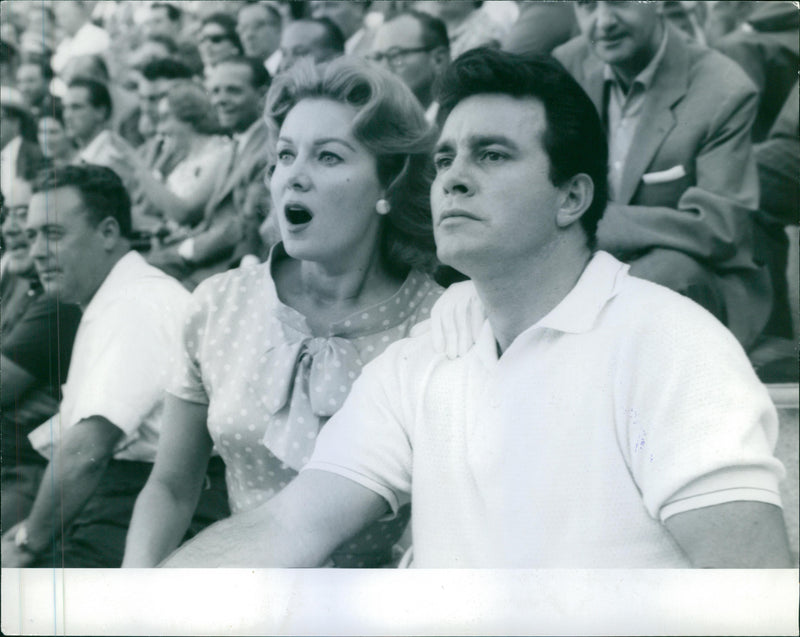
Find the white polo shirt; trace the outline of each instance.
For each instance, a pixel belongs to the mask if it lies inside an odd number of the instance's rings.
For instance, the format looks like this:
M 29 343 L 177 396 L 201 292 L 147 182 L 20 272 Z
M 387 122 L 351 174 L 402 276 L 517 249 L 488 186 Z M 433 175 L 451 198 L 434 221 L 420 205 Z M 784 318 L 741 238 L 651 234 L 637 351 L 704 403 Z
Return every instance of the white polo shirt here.
M 704 309 L 668 289 L 627 275 L 627 266 L 601 251 L 596 254 L 571 292 L 546 316 L 517 337 L 499 359 L 489 323 L 467 355 L 452 361 L 434 351 L 430 333 L 397 342 L 363 370 L 342 410 L 323 428 L 307 469 L 323 469 L 349 478 L 383 496 L 394 510 L 411 496 L 415 567 L 630 568 L 686 567 L 689 563 L 661 522 L 669 516 L 692 509 L 738 500 L 754 500 L 780 505 L 778 485 L 784 468 L 772 455 L 777 435 L 777 416 L 767 393 L 735 338 Z
M 89 417 L 103 416 L 126 434 L 114 450 L 114 459 L 154 462 L 160 428 L 166 383 L 170 379 L 190 295 L 176 280 L 146 263 L 139 253 L 131 251 L 117 262 L 85 309 L 75 339 L 72 356 L 59 413 L 32 432 L 29 437 L 35 449 L 49 458 L 64 430 Z

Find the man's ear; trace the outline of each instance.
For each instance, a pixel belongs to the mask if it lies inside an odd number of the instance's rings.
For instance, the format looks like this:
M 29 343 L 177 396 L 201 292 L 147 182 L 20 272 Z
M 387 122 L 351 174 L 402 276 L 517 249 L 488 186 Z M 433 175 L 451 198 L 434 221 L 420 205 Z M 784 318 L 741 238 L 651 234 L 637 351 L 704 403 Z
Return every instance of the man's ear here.
M 103 246 L 106 251 L 112 251 L 117 245 L 121 238 L 121 230 L 118 221 L 110 216 L 103 219 L 98 225 L 97 231 L 100 233 L 103 242 Z
M 566 183 L 561 186 L 561 201 L 556 219 L 558 227 L 565 228 L 578 221 L 590 206 L 594 196 L 594 187 L 592 179 L 584 173 L 579 173 L 570 178 Z

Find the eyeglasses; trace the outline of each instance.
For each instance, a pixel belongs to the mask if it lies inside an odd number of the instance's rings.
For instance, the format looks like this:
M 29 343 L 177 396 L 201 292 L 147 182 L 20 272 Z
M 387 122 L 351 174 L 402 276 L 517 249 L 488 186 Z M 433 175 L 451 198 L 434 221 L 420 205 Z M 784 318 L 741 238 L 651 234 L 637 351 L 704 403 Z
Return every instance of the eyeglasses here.
M 395 47 L 384 52 L 375 52 L 366 55 L 367 59 L 379 63 L 386 60 L 390 66 L 397 66 L 405 63 L 405 58 L 409 55 L 416 53 L 427 52 L 431 51 L 435 47 L 427 46 L 421 46 L 423 47 L 407 48 Z
M 206 34 L 201 37 L 200 40 L 201 43 L 209 43 L 218 44 L 226 40 L 230 39 L 227 34 Z

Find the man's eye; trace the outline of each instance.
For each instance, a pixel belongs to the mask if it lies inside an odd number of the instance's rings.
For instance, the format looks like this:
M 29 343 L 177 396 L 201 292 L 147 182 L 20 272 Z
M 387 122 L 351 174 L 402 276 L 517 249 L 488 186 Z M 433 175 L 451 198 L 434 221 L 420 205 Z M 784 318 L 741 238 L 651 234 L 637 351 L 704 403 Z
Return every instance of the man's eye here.
M 434 157 L 434 165 L 437 171 L 440 171 L 449 167 L 452 163 L 452 157 L 445 155 L 438 155 Z
M 496 151 L 484 151 L 481 155 L 481 159 L 488 162 L 492 163 L 501 161 L 507 157 L 505 155 Z

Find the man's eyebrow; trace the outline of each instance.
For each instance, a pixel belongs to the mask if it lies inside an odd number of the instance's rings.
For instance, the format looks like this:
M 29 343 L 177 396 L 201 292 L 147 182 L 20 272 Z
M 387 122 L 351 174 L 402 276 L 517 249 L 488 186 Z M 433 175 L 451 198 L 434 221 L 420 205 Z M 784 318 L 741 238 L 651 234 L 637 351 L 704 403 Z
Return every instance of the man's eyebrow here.
M 492 135 L 479 135 L 471 136 L 468 141 L 470 148 L 478 148 L 493 145 L 502 145 L 514 149 L 518 148 L 518 144 L 511 138 L 501 134 L 496 134 Z
M 518 149 L 518 144 L 511 138 L 501 134 L 491 134 L 489 135 L 472 135 L 467 140 L 467 144 L 471 149 L 480 148 L 492 145 L 501 145 L 513 149 Z M 448 152 L 452 152 L 454 145 L 450 140 L 442 140 L 435 146 L 434 153 Z
M 439 153 L 448 152 L 452 152 L 453 146 L 452 142 L 448 140 L 440 140 L 436 145 L 434 149 L 434 154 Z

